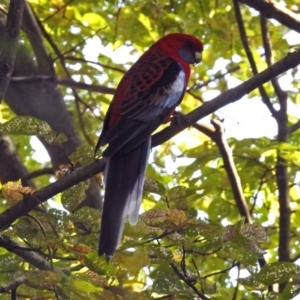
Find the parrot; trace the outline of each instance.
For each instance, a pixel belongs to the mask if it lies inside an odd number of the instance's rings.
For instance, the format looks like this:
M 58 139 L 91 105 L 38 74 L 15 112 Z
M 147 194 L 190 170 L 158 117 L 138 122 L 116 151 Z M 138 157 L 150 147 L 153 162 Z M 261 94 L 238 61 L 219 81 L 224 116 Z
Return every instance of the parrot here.
M 121 240 L 126 219 L 133 225 L 137 223 L 141 204 L 145 173 L 148 161 L 151 145 L 151 135 L 160 125 L 169 121 L 177 106 L 182 101 L 189 79 L 191 71 L 190 65 L 198 64 L 202 60 L 203 44 L 199 39 L 191 35 L 182 33 L 170 33 L 161 38 L 156 42 L 133 64 L 120 81 L 104 119 L 102 130 L 95 149 L 95 155 L 100 147 L 107 145 L 101 155 L 107 160 L 104 172 L 104 181 L 105 189 L 100 231 L 98 251 L 99 256 L 105 255 L 108 260 L 112 258 Z

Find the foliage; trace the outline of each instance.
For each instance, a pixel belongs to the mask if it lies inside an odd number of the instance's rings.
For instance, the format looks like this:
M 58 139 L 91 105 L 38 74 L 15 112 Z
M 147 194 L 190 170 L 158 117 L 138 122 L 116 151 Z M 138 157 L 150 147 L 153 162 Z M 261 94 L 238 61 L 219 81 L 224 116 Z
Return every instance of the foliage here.
M 300 254 L 298 205 L 300 201 L 299 176 L 300 153 L 299 144 L 299 68 L 293 68 L 278 79 L 260 86 L 239 102 L 248 107 L 248 103 L 264 111 L 263 119 L 274 118 L 269 135 L 257 134 L 256 122 L 264 126 L 253 108 L 250 112 L 252 123 L 249 129 L 237 138 L 233 132 L 227 139 L 224 131 L 230 118 L 237 119 L 240 112 L 231 105 L 230 117 L 218 111 L 152 150 L 145 183 L 141 215 L 137 225 L 133 227 L 126 223 L 121 246 L 109 264 L 104 257 L 97 257 L 97 243 L 100 219 L 99 204 L 90 200 L 82 205 L 88 191 L 94 188 L 99 198 L 103 187 L 101 175 L 91 176 L 55 195 L 28 214 L 20 214 L 18 220 L 1 229 L 0 241 L 0 299 L 9 299 L 13 293 L 32 299 L 223 299 L 291 299 L 300 293 L 298 258 Z M 93 151 L 113 92 L 123 74 L 144 50 L 162 35 L 171 32 L 185 32 L 199 37 L 205 45 L 203 62 L 194 68 L 188 91 L 179 110 L 186 114 L 226 90 L 255 75 L 250 56 L 244 51 L 247 44 L 251 52 L 258 72 L 269 67 L 267 47 L 271 49 L 271 61 L 277 61 L 286 56 L 294 45 L 286 38 L 292 31 L 280 22 L 263 18 L 265 14 L 245 5 L 239 6 L 246 35 L 244 43 L 238 26 L 237 1 L 178 1 L 92 1 L 86 2 L 33 0 L 29 3 L 37 19 L 46 57 L 38 49 L 24 22 L 20 37 L 20 49 L 5 103 L 1 103 L 1 139 L 11 138 L 11 156 L 21 158 L 6 169 L 5 161 L 10 150 L 5 152 L 3 139 L 0 144 L 0 170 L 1 183 L 0 216 L 9 208 L 35 195 L 35 191 L 50 188 L 52 182 L 63 179 L 94 161 Z M 63 96 L 64 104 L 55 114 L 52 110 L 56 100 L 43 102 L 43 91 L 45 83 Z M 32 92 L 40 99 L 35 106 L 37 114 L 29 103 L 23 107 L 21 99 L 32 97 Z M 289 0 L 285 1 L 287 9 L 299 14 L 300 6 Z M 52 159 L 43 156 L 42 147 L 37 145 L 32 136 L 39 137 Z M 68 142 L 75 134 L 81 142 L 68 149 Z M 69 118 L 74 130 L 58 121 L 61 112 L 63 121 Z M 267 24 L 268 43 L 264 42 L 263 24 Z M 1 16 L 6 17 L 9 1 L 1 9 Z M 19 99 L 16 107 L 11 98 Z M 30 72 L 31 64 L 36 64 L 34 71 Z M 235 124 L 236 130 L 242 130 L 240 124 Z M 27 92 L 20 92 L 21 85 Z

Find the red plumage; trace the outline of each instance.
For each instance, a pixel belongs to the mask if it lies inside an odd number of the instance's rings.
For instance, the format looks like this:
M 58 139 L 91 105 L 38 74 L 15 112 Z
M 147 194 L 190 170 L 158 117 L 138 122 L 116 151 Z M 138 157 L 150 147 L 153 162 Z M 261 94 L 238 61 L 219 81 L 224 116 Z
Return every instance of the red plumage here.
M 113 256 L 121 237 L 125 220 L 128 215 L 131 224 L 137 222 L 142 193 L 145 171 L 148 159 L 151 142 L 151 134 L 163 123 L 168 119 L 182 99 L 190 76 L 190 64 L 200 63 L 203 44 L 196 38 L 188 34 L 173 33 L 162 38 L 150 47 L 128 71 L 120 82 L 105 118 L 103 128 L 95 150 L 108 143 L 108 148 L 103 151 L 103 156 L 108 158 L 105 173 L 105 193 L 98 254 L 101 255 L 105 254 L 108 258 Z

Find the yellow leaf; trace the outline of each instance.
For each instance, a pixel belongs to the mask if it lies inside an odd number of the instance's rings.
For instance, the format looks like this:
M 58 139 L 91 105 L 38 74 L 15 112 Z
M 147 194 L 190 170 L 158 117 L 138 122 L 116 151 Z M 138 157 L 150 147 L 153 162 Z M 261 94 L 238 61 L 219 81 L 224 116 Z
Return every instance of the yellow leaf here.
M 186 216 L 185 212 L 180 210 L 175 209 L 171 209 L 167 211 L 167 215 L 170 221 L 174 224 L 178 226 L 183 225 L 185 224 L 187 219 Z
M 71 246 L 65 247 L 70 251 L 81 261 L 85 256 L 91 252 L 92 252 L 92 249 L 85 245 L 81 244 L 77 244 L 73 246 Z
M 100 287 L 108 286 L 108 282 L 106 278 L 105 277 L 98 274 L 90 270 L 89 270 L 84 274 L 89 278 L 90 282 L 97 286 L 102 286 Z
M 19 181 L 10 181 L 3 185 L 2 189 L 2 193 L 4 197 L 10 204 L 14 204 L 23 199 L 23 195 L 25 194 L 26 195 L 32 194 L 36 191 L 31 187 L 23 187 L 21 181 L 21 179 L 17 180 Z
M 299 200 L 300 196 L 300 189 L 298 185 L 293 185 L 289 190 L 289 194 L 292 201 L 295 201 Z
M 83 15 L 82 22 L 90 26 L 95 26 L 103 27 L 107 26 L 107 21 L 98 14 L 94 13 L 86 13 Z
M 140 248 L 138 248 L 138 250 L 130 254 L 122 252 L 118 252 L 115 256 L 115 261 L 116 261 L 127 269 L 129 273 L 133 274 L 137 274 L 143 267 L 147 266 L 150 262 L 150 260 L 147 253 L 144 249 Z

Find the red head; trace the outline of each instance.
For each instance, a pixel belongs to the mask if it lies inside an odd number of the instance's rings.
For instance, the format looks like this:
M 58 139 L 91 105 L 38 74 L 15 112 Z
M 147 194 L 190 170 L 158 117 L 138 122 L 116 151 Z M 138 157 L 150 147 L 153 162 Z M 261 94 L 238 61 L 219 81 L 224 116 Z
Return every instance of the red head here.
M 161 51 L 165 54 L 180 61 L 184 61 L 187 64 L 196 64 L 200 62 L 202 57 L 203 46 L 202 42 L 198 39 L 191 35 L 179 33 L 171 33 L 159 39 L 156 43 L 152 45 L 150 49 L 157 51 Z

